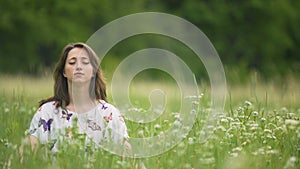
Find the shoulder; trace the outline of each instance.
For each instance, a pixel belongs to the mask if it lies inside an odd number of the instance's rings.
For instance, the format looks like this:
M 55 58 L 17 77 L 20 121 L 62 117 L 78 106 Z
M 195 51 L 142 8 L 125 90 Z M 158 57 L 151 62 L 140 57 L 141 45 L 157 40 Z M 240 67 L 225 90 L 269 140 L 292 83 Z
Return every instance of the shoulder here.
M 49 101 L 51 102 L 47 102 L 40 106 L 38 110 L 37 109 L 37 113 L 47 113 L 54 112 L 56 108 L 58 102 L 54 101 Z
M 118 111 L 118 110 L 115 106 L 111 104 L 106 102 L 107 101 L 102 100 L 98 101 L 100 102 L 99 107 L 101 110 L 108 111 Z
M 32 120 L 32 124 L 33 124 L 37 125 L 41 119 L 48 120 L 52 119 L 57 115 L 59 110 L 57 109 L 56 108 L 57 102 L 53 101 L 49 101 L 51 102 L 47 102 L 40 106 L 34 115 Z
M 114 124 L 118 124 L 123 125 L 125 124 L 124 120 L 119 110 L 113 105 L 104 101 L 105 100 L 100 100 L 99 108 L 101 113 L 102 113 L 104 120 L 106 120 L 106 122 L 113 121 Z
M 103 100 L 100 100 L 100 102 L 98 108 L 102 115 L 105 116 L 112 116 L 110 117 L 114 116 L 118 117 L 122 115 L 121 114 L 119 110 L 113 105 Z

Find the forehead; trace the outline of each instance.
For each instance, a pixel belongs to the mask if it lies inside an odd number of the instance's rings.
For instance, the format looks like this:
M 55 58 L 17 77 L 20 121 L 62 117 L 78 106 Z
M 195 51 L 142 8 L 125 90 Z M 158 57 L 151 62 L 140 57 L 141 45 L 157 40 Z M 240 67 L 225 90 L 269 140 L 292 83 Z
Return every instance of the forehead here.
M 67 57 L 68 58 L 70 59 L 75 57 L 76 58 L 80 57 L 89 58 L 88 55 L 88 54 L 85 49 L 81 48 L 74 48 L 70 50 Z

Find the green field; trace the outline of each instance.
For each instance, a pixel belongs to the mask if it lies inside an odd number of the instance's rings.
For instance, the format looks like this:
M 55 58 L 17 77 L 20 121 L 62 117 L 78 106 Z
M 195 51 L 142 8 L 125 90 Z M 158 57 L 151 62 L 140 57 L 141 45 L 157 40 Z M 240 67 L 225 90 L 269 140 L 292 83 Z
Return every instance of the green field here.
M 75 136 L 73 143 L 66 143 L 61 151 L 54 156 L 47 153 L 47 146 L 41 147 L 34 156 L 28 147 L 25 147 L 23 163 L 20 163 L 20 157 L 17 152 L 20 144 L 25 136 L 25 131 L 29 126 L 31 119 L 37 108 L 39 100 L 51 95 L 53 83 L 51 77 L 39 78 L 20 76 L 9 76 L 1 75 L 0 80 L 0 168 L 7 168 L 95 168 L 133 168 L 142 161 L 148 169 L 189 168 L 246 169 L 295 169 L 300 168 L 300 98 L 299 79 L 291 78 L 283 83 L 273 82 L 261 83 L 256 79 L 250 78 L 249 83 L 242 85 L 228 85 L 227 97 L 223 115 L 219 117 L 213 129 L 213 135 L 203 143 L 200 139 L 203 123 L 202 116 L 198 116 L 192 129 L 180 143 L 170 150 L 160 155 L 142 159 L 127 158 L 124 160 L 120 157 L 100 149 L 96 151 L 86 151 L 81 136 Z M 149 124 L 142 124 L 126 121 L 130 137 L 145 137 L 154 135 L 159 132 L 165 131 L 174 120 L 176 112 L 180 109 L 177 103 L 179 94 L 176 85 L 150 82 L 136 82 L 130 90 L 130 96 L 133 103 L 145 109 L 149 106 L 148 99 L 149 91 L 155 88 L 163 88 L 167 96 L 167 107 L 164 116 Z M 199 90 L 203 95 L 199 100 L 199 114 L 208 114 L 210 107 L 210 92 L 208 84 L 199 86 Z M 110 86 L 107 91 L 110 97 Z

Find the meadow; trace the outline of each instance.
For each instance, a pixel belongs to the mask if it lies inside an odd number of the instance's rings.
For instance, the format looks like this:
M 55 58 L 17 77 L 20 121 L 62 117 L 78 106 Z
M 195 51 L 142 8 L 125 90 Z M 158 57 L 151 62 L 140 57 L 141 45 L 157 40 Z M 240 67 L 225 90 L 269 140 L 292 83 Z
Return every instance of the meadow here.
M 238 169 L 268 169 L 295 169 L 300 168 L 300 100 L 299 78 L 290 78 L 282 84 L 277 81 L 265 83 L 254 77 L 250 77 L 249 83 L 241 85 L 227 84 L 227 96 L 224 112 L 217 120 L 214 126 L 212 135 L 205 141 L 201 140 L 202 127 L 205 122 L 202 115 L 197 117 L 192 129 L 183 139 L 180 143 L 170 150 L 160 155 L 142 159 L 132 158 L 123 159 L 100 148 L 95 151 L 87 150 L 81 135 L 74 135 L 74 140 L 66 143 L 60 151 L 54 155 L 49 154 L 47 145 L 40 147 L 34 156 L 29 146 L 25 147 L 22 164 L 17 150 L 25 137 L 25 132 L 28 128 L 32 117 L 38 108 L 38 101 L 52 95 L 52 77 L 37 78 L 25 76 L 18 76 L 0 75 L 0 164 L 1 168 L 86 168 L 134 168 L 143 162 L 148 169 L 166 169 L 170 168 L 187 169 L 193 168 Z M 149 92 L 154 88 L 162 88 L 168 97 L 167 107 L 163 117 L 148 124 L 141 124 L 125 120 L 131 137 L 148 137 L 166 130 L 178 115 L 178 95 L 177 87 L 171 84 L 148 82 L 134 82 L 130 96 L 135 105 L 146 109 L 149 105 L 147 100 Z M 210 109 L 210 92 L 209 85 L 203 84 L 199 86 L 199 110 L 198 114 L 207 115 Z M 109 100 L 111 100 L 110 88 L 108 90 Z

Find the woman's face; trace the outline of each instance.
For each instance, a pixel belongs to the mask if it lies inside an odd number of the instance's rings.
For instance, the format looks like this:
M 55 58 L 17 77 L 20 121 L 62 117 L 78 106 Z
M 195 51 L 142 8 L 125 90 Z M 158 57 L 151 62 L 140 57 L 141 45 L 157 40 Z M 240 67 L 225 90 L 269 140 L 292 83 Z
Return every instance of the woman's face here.
M 93 75 L 93 68 L 91 63 L 87 52 L 82 48 L 72 48 L 74 49 L 70 50 L 66 59 L 65 67 L 64 68 L 64 72 L 63 76 L 67 78 L 69 82 L 77 83 L 81 83 L 88 82 L 90 81 Z

